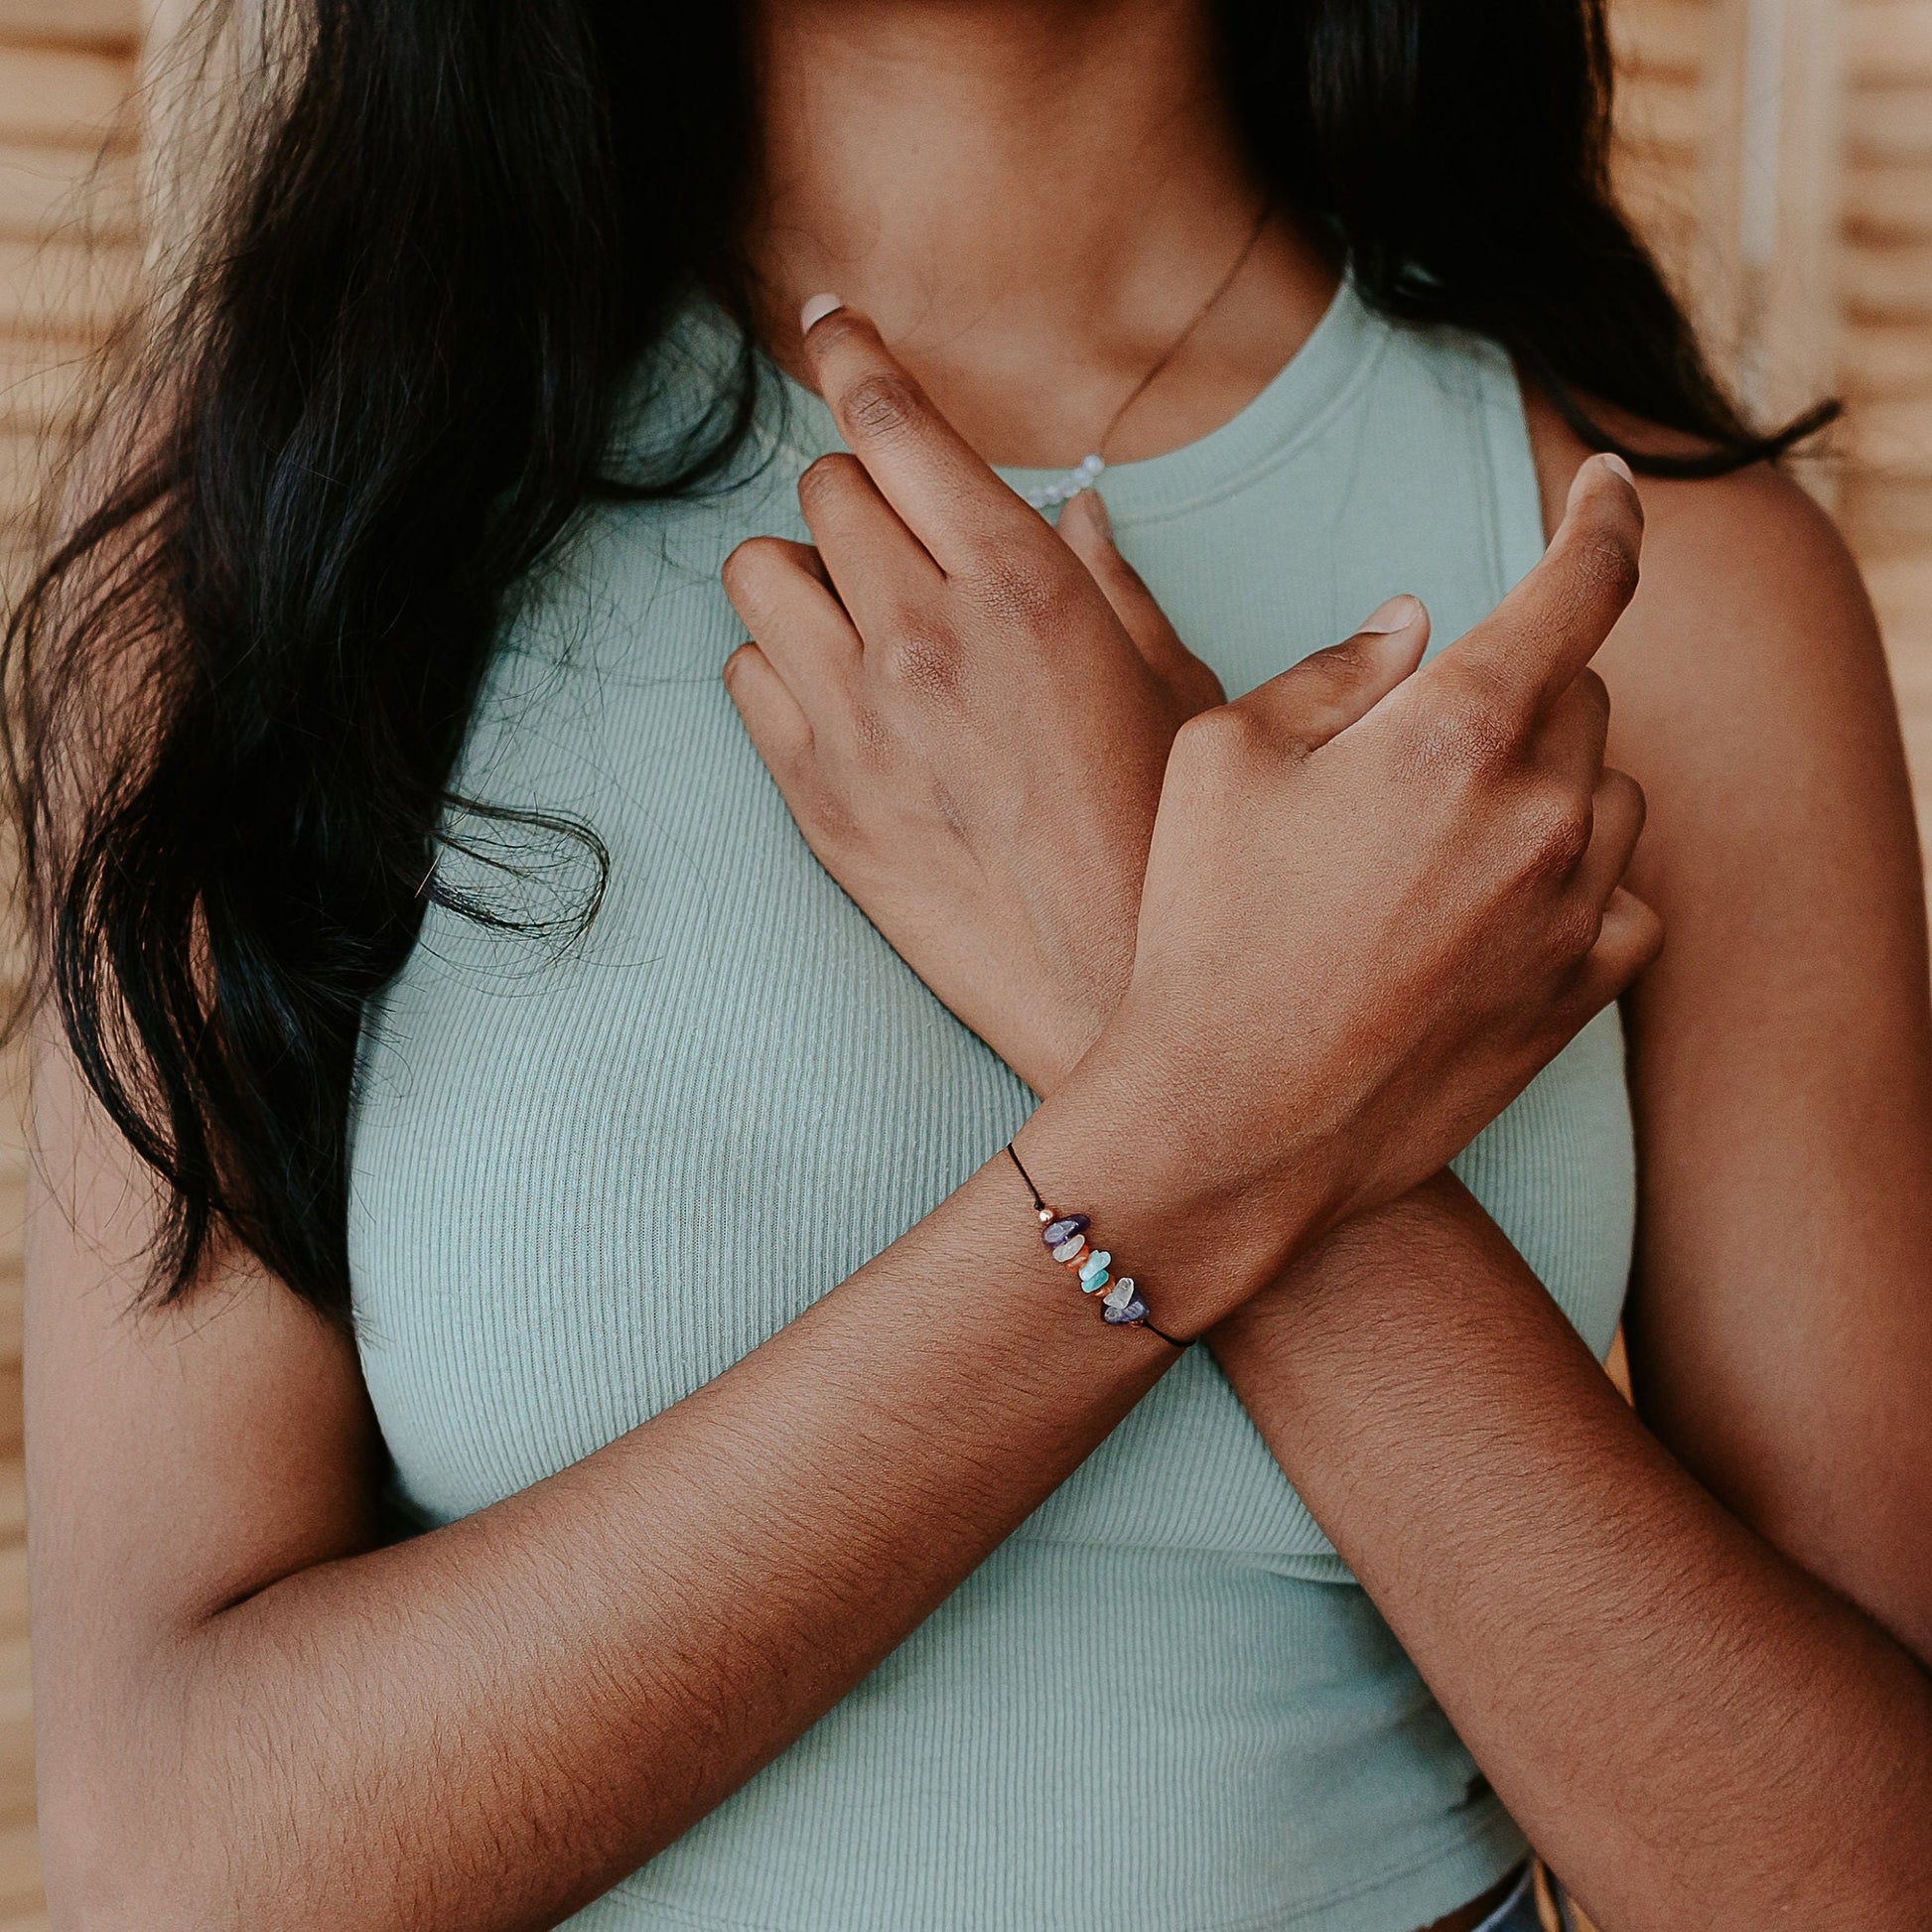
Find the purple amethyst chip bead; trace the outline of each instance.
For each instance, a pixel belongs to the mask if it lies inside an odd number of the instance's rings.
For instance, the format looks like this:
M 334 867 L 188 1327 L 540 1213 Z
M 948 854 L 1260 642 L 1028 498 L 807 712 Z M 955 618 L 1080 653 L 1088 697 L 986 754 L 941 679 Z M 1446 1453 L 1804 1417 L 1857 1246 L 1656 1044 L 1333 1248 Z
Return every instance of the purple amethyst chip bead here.
M 1147 1304 L 1138 1296 L 1122 1308 L 1102 1307 L 1103 1319 L 1110 1324 L 1126 1324 L 1141 1321 L 1148 1312 Z
M 1043 1229 L 1041 1237 L 1043 1244 L 1050 1249 L 1060 1245 L 1075 1235 L 1084 1233 L 1090 1227 L 1090 1217 L 1076 1213 L 1056 1219 Z

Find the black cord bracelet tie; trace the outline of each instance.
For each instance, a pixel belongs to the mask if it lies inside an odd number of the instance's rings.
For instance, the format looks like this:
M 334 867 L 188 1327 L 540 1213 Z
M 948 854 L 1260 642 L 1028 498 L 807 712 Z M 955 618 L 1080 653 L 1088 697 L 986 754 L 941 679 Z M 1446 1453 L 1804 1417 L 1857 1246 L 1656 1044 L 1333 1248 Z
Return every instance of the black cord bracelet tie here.
M 1087 1237 L 1091 1219 L 1083 1213 L 1061 1214 L 1044 1200 L 1011 1141 L 1005 1149 L 1031 1194 L 1041 1229 L 1041 1239 L 1053 1260 L 1075 1276 L 1082 1293 L 1101 1296 L 1101 1314 L 1109 1325 L 1138 1325 L 1178 1350 L 1186 1348 L 1190 1342 L 1168 1334 L 1148 1320 L 1148 1307 L 1131 1276 L 1112 1280 L 1108 1271 L 1113 1258 L 1107 1251 L 1090 1248 Z

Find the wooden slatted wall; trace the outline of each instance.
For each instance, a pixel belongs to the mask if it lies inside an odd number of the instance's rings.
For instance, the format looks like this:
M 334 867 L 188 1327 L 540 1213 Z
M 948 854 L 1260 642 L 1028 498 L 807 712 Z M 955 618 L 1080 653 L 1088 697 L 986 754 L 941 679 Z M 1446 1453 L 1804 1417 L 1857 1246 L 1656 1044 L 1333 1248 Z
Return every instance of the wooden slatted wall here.
M 1932 0 L 1848 0 L 1844 22 L 1847 90 L 1843 227 L 1844 336 L 1841 386 L 1849 405 L 1848 463 L 1842 512 L 1867 573 L 1885 629 L 1915 770 L 1922 824 L 1932 845 Z
M 17 591 L 31 503 L 47 455 L 72 412 L 81 365 L 122 299 L 137 258 L 132 185 L 136 156 L 128 114 L 140 26 L 137 0 L 0 0 L 0 587 Z M 0 1065 L 0 1932 L 44 1932 L 34 1836 L 23 1499 L 19 1431 L 21 1239 L 25 1184 L 24 1083 L 17 1054 Z
M 1924 827 L 1932 828 L 1932 0 L 1610 0 L 1623 94 L 1621 182 L 1728 368 L 1768 411 L 1792 410 L 1825 393 L 1845 399 L 1847 419 L 1801 473 L 1837 511 L 1870 584 L 1887 641 Z M 1755 275 L 1741 236 L 1746 177 L 1769 167 L 1779 205 L 1772 262 Z M 1774 80 L 1751 69 L 1750 37 L 1771 23 L 1781 38 Z M 1777 88 L 1776 112 L 1755 117 L 1766 150 L 1755 151 L 1745 123 L 1768 83 Z

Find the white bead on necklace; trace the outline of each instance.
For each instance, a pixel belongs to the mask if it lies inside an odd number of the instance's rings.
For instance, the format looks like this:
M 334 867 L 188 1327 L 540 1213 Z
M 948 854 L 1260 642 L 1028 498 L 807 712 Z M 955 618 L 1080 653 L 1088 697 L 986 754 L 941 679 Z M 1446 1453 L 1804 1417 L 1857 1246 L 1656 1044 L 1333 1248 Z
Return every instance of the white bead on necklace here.
M 1033 486 L 1021 492 L 1024 500 L 1037 511 L 1059 505 L 1094 485 L 1106 465 L 1099 453 L 1091 453 L 1078 466 L 1046 483 Z

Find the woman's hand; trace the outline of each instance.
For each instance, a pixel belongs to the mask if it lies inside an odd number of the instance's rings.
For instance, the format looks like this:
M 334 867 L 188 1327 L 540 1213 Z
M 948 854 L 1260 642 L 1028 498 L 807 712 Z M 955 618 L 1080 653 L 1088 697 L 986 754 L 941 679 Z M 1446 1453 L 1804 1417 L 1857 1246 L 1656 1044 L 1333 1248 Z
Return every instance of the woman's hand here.
M 1439 1171 L 1659 949 L 1660 921 L 1620 884 L 1642 827 L 1643 796 L 1632 778 L 1603 764 L 1609 701 L 1588 663 L 1635 588 L 1642 517 L 1626 470 L 1600 458 L 1583 466 L 1547 555 L 1489 618 L 1340 730 L 1310 738 L 1308 720 L 1331 709 L 1329 652 L 1183 726 L 1172 754 L 1145 880 L 1134 968 L 1126 998 L 1071 1082 L 1028 1124 L 1027 1142 L 1052 1137 L 1063 1105 L 1158 1123 L 1165 1163 L 1126 1181 L 1172 1203 L 1193 1177 L 1193 1206 L 1229 1285 L 1201 1306 L 1220 1313 L 1278 1271 L 1314 1232 L 1403 1193 Z
M 1634 590 L 1642 518 L 1628 478 L 1602 462 L 1586 466 L 1546 559 L 1491 617 L 1421 672 L 1424 617 L 1306 660 L 1237 702 L 1195 713 L 1172 695 L 1187 660 L 1159 617 L 1110 581 L 1136 628 L 1105 608 L 1088 571 L 946 426 L 861 319 L 837 312 L 806 337 L 815 374 L 857 455 L 815 465 L 800 489 L 820 551 L 761 543 L 735 552 L 727 579 L 759 641 L 732 659 L 731 692 L 814 850 L 929 986 L 1044 1091 L 1078 1059 L 1082 1071 L 1026 1130 L 1052 1173 L 1051 1137 L 1078 1118 L 1061 1166 L 1121 1199 L 1185 1200 L 1216 1229 L 1217 1285 L 1194 1300 L 1200 1327 L 1278 1270 L 1310 1234 L 1432 1175 L 1648 960 L 1660 940 L 1655 917 L 1619 887 L 1642 822 L 1641 792 L 1603 762 L 1608 698 L 1587 664 Z M 1154 1123 L 1107 1179 L 1108 1121 Z M 1164 781 L 1134 948 L 1128 945 L 1154 794 Z M 1126 979 L 1126 994 L 1095 1048 L 1080 1056 Z
M 1129 981 L 1142 876 L 1170 748 L 1180 724 L 1223 698 L 1213 674 L 1187 651 L 1112 541 L 1097 497 L 1070 502 L 1056 532 L 995 476 L 928 403 L 863 318 L 841 309 L 805 336 L 808 366 L 857 455 L 826 456 L 800 478 L 799 501 L 816 547 L 759 537 L 738 547 L 725 566 L 724 585 L 755 639 L 729 661 L 726 685 L 816 855 L 939 998 L 1039 1092 L 1051 1091 L 1095 1037 Z

